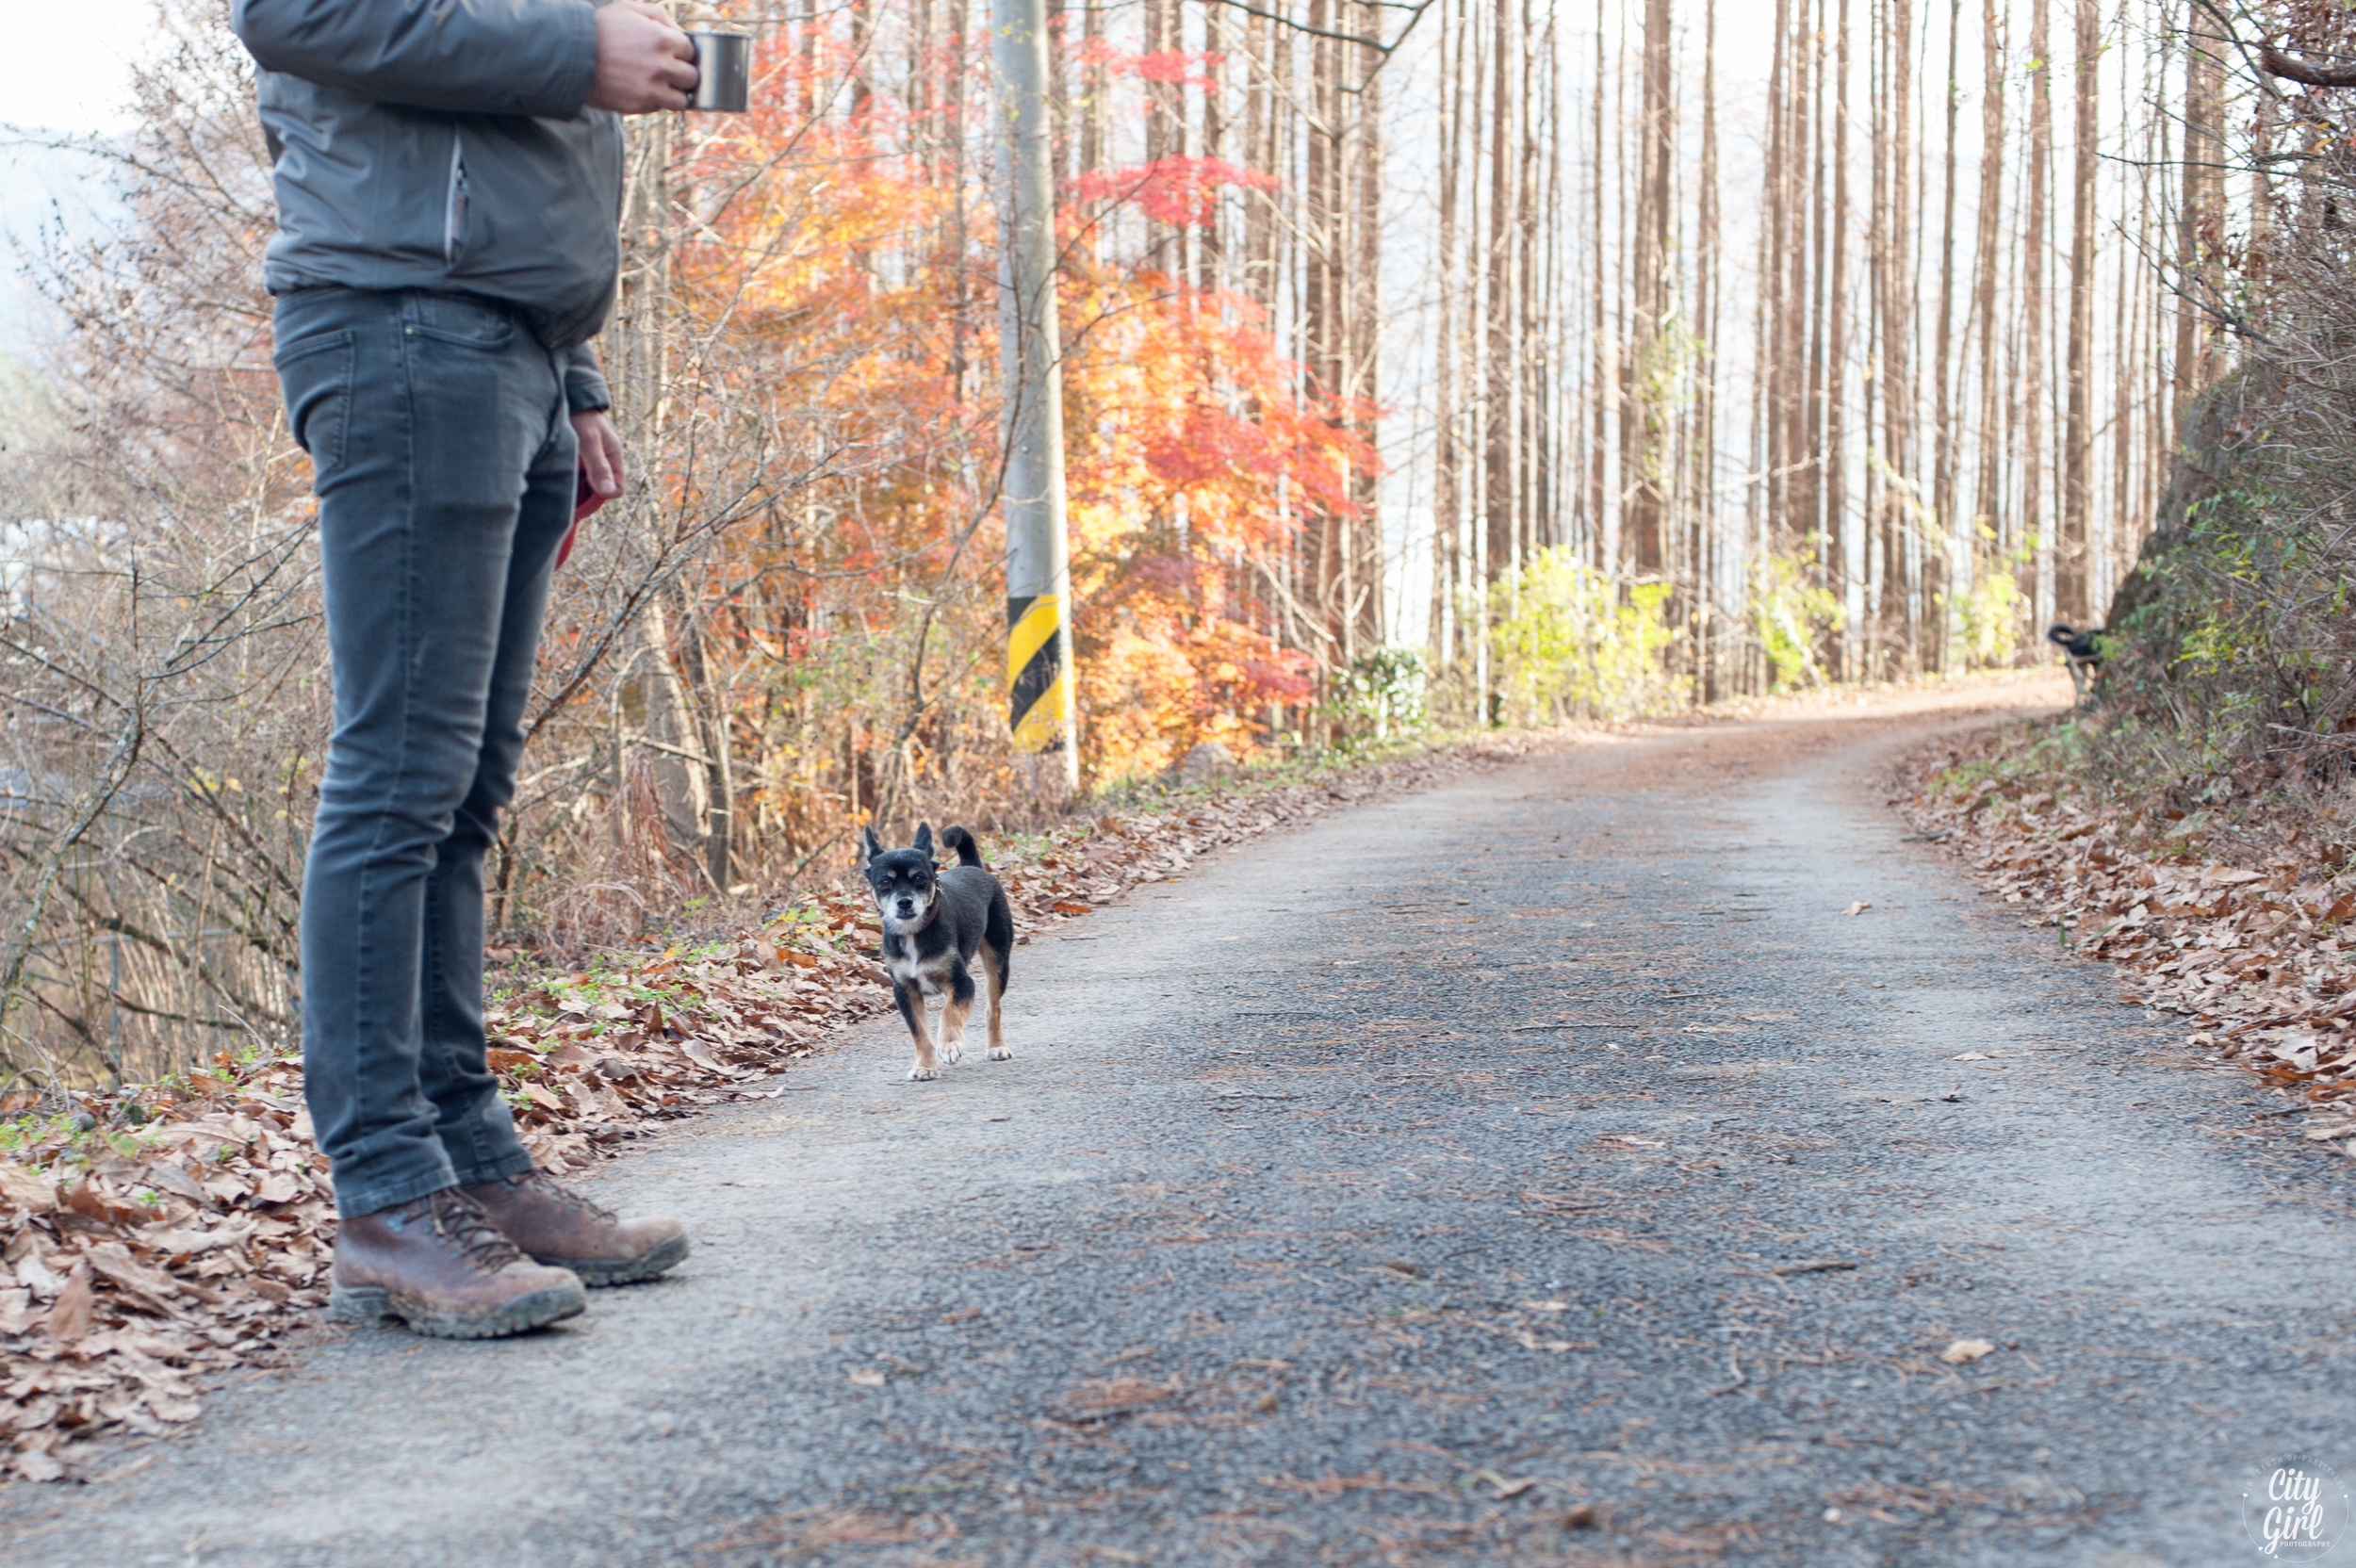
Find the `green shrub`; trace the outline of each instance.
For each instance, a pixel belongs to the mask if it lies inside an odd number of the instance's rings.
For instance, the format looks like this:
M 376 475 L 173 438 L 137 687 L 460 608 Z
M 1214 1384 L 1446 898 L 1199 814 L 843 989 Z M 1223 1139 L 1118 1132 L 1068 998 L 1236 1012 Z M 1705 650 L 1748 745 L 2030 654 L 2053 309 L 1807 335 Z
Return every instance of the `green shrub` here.
M 1574 549 L 1559 547 L 1540 550 L 1526 563 L 1517 579 L 1492 588 L 1492 648 L 1504 721 L 1533 725 L 1575 719 L 1617 720 L 1680 708 L 1690 700 L 1691 678 L 1672 672 L 1670 653 L 1682 637 L 1668 614 L 1673 590 L 1667 583 L 1640 584 L 1624 590 L 1587 564 Z
M 1786 691 L 1823 684 L 1825 678 L 1815 655 L 1843 625 L 1844 606 L 1830 591 L 1808 583 L 1808 564 L 1794 556 L 1770 556 L 1753 564 L 1750 587 L 1750 613 L 1754 631 L 1770 664 L 1772 690 Z

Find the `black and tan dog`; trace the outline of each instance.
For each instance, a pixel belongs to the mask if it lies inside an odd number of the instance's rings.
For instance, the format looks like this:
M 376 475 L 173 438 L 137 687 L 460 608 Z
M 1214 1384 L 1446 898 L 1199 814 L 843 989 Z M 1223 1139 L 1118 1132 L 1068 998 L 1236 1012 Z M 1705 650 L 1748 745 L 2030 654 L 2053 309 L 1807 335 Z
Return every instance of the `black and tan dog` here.
M 1001 886 L 985 867 L 972 833 L 953 825 L 942 832 L 940 846 L 956 851 L 959 863 L 943 872 L 934 858 L 935 844 L 929 824 L 920 824 L 912 848 L 886 851 L 871 828 L 864 830 L 865 872 L 881 915 L 883 954 L 897 1004 L 914 1038 L 915 1059 L 908 1076 L 912 1080 L 938 1079 L 941 1056 L 953 1065 L 961 1058 L 967 1020 L 976 995 L 972 967 L 978 957 L 987 995 L 990 1060 L 1006 1060 L 1013 1054 L 1003 1038 L 1002 1007 L 1014 936 L 1010 906 Z M 928 1001 L 945 995 L 939 1055 L 928 1027 Z
M 2103 660 L 2102 638 L 2105 635 L 2102 629 L 2075 629 L 2064 623 L 2057 623 L 2049 628 L 2045 638 L 2059 648 L 2065 656 L 2073 685 L 2073 694 L 2077 703 L 2084 705 L 2102 674 Z

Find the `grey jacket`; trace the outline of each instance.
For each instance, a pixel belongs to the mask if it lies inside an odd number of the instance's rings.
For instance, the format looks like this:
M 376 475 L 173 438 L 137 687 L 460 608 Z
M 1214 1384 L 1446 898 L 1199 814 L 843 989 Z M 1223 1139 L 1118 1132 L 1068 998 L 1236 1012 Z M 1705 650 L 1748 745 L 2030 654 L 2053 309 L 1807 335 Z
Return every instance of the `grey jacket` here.
M 588 344 L 611 308 L 617 275 L 623 140 L 617 116 L 584 107 L 596 69 L 596 0 L 234 0 L 233 27 L 260 66 L 257 101 L 273 160 L 279 227 L 265 253 L 265 285 L 273 295 L 321 284 L 370 290 L 432 289 L 487 297 L 515 306 L 549 349 L 567 351 L 567 398 L 574 411 L 608 405 L 606 386 Z

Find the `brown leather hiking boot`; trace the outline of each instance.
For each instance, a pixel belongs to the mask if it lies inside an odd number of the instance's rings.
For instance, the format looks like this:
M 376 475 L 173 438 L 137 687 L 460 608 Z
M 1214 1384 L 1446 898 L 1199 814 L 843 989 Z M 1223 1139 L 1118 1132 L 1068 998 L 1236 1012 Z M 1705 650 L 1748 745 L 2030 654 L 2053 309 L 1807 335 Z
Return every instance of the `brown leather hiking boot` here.
M 582 1282 L 570 1270 L 530 1262 L 461 1188 L 447 1188 L 401 1205 L 341 1221 L 333 1264 L 330 1315 L 334 1320 L 375 1325 L 396 1319 L 416 1332 L 438 1337 L 486 1338 L 520 1332 L 576 1315 L 587 1306 Z
M 677 1265 L 689 1254 L 689 1238 L 678 1219 L 657 1218 L 621 1221 L 614 1215 L 537 1169 L 520 1176 L 463 1189 L 516 1246 L 540 1263 L 569 1268 L 592 1288 L 649 1280 Z

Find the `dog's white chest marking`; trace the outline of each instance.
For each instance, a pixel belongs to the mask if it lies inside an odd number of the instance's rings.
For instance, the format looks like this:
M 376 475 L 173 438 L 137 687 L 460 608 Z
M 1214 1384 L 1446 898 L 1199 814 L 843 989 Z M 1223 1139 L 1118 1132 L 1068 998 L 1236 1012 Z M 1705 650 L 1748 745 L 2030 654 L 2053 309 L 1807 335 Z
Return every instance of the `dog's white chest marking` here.
M 909 953 L 891 959 L 888 968 L 893 979 L 903 986 L 912 985 L 928 997 L 941 994 L 949 989 L 949 972 L 955 953 L 944 953 L 927 960 Z

